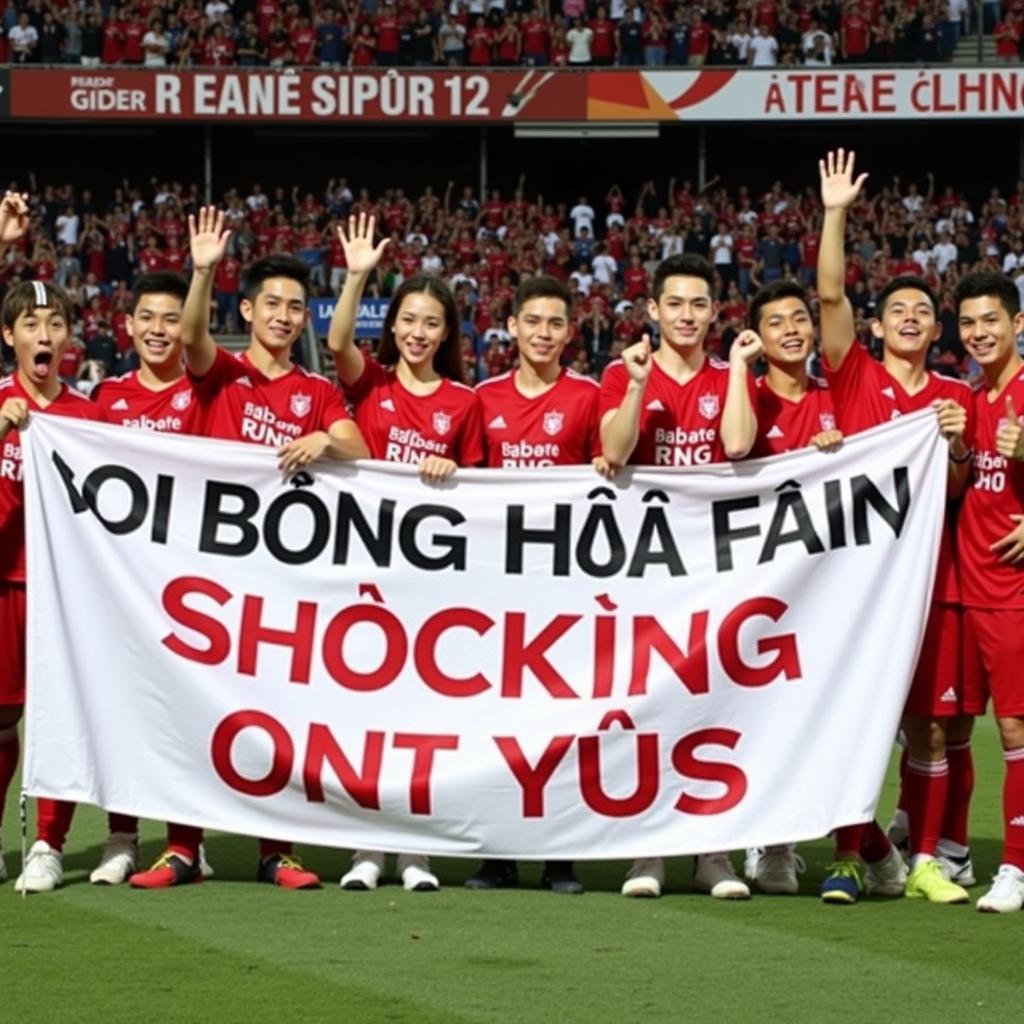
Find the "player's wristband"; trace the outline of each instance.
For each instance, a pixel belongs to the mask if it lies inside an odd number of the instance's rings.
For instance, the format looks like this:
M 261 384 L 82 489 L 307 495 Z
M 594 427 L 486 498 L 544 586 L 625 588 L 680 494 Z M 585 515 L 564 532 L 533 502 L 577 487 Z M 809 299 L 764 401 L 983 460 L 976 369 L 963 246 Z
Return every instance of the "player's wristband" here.
M 948 458 L 955 464 L 963 464 L 971 460 L 974 454 L 974 449 L 972 447 L 967 449 L 964 455 L 960 457 L 955 456 L 950 448 Z

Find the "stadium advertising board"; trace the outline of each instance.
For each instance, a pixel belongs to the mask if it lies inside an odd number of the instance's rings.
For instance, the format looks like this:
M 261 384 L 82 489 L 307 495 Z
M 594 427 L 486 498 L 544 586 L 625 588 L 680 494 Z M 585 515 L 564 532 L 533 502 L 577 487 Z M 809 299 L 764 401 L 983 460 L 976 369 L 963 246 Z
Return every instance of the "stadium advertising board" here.
M 364 70 L 340 72 L 277 70 L 148 71 L 111 68 L 85 72 L 81 69 L 10 69 L 10 116 L 23 119 L 72 119 L 142 121 L 170 118 L 185 121 L 428 123 L 691 122 L 889 119 L 1021 118 L 1024 114 L 1024 69 L 943 67 L 939 68 L 887 68 L 636 70 L 579 71 L 523 68 L 497 71 Z
M 355 337 L 359 339 L 381 337 L 384 319 L 390 303 L 389 299 L 364 298 L 359 301 L 355 331 Z M 310 320 L 317 335 L 321 337 L 327 337 L 336 304 L 336 298 L 315 298 L 308 301 Z
M 680 854 L 808 839 L 872 816 L 924 630 L 935 572 L 946 482 L 946 447 L 930 409 L 855 436 L 831 456 L 809 449 L 750 463 L 625 472 L 611 485 L 587 467 L 522 470 L 461 470 L 443 488 L 424 485 L 413 467 L 387 463 L 329 464 L 283 481 L 274 448 L 118 429 L 109 425 L 36 416 L 23 434 L 28 541 L 29 697 L 24 785 L 30 794 L 68 798 L 146 817 L 325 845 L 460 855 L 595 858 Z

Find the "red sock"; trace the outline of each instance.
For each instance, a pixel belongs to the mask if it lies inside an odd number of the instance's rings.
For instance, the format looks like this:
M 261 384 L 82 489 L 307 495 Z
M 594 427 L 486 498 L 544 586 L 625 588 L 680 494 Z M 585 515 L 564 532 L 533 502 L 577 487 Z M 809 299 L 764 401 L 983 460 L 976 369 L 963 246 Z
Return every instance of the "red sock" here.
M 170 851 L 186 857 L 193 865 L 197 863 L 199 858 L 199 847 L 203 840 L 203 833 L 201 829 L 173 823 L 167 823 L 167 846 Z
M 946 807 L 940 831 L 941 838 L 946 839 L 962 847 L 968 847 L 968 822 L 970 803 L 975 781 L 974 766 L 970 739 L 959 742 L 947 743 L 947 758 L 949 769 L 949 780 Z
M 17 770 L 20 750 L 18 727 L 15 725 L 8 728 L 0 730 L 0 823 L 2 823 L 4 808 L 9 787 Z
M 1024 870 L 1024 746 L 1010 750 L 1004 750 L 1006 769 L 1003 792 L 1003 804 L 1005 833 L 1004 848 L 1002 862 Z
M 907 782 L 906 777 L 908 761 L 910 756 L 908 747 L 903 747 L 900 760 L 899 771 L 901 786 L 899 795 L 896 806 L 899 811 L 908 812 L 907 788 Z
M 277 855 L 290 856 L 293 851 L 293 844 L 289 842 L 284 842 L 265 839 L 260 839 L 260 857 L 262 861 Z
M 946 760 L 927 762 L 910 757 L 908 761 L 904 781 L 904 791 L 906 795 L 911 855 L 920 854 L 935 855 L 947 802 L 949 786 L 949 768 Z
M 44 841 L 54 850 L 62 851 L 76 808 L 76 804 L 68 801 L 59 801 L 40 798 L 37 802 L 37 839 Z
M 892 845 L 887 836 L 875 821 L 871 821 L 862 827 L 860 854 L 864 861 L 868 863 L 879 863 L 892 851 Z
M 108 829 L 111 834 L 116 833 L 121 833 L 132 835 L 138 833 L 138 818 L 120 814 L 108 813 Z
M 846 859 L 855 859 L 860 855 L 861 841 L 864 826 L 860 824 L 836 829 L 834 833 L 837 860 Z

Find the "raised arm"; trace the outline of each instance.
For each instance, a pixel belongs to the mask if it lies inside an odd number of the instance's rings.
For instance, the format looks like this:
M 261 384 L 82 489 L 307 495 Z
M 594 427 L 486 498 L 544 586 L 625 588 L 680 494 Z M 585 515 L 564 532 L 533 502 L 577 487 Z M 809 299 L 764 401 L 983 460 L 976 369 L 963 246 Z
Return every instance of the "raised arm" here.
M 653 356 L 650 338 L 646 334 L 642 340 L 628 347 L 622 352 L 622 360 L 629 378 L 626 390 L 618 408 L 605 413 L 601 423 L 600 432 L 603 457 L 616 468 L 627 463 L 638 443 L 644 392 L 651 372 Z
M 216 357 L 216 344 L 209 332 L 210 310 L 215 269 L 225 254 L 231 231 L 224 229 L 224 213 L 213 206 L 199 208 L 198 216 L 190 214 L 188 218 L 192 275 L 182 317 L 182 335 L 188 369 L 195 377 L 202 377 L 211 369 Z
M 0 259 L 2 259 L 10 245 L 22 237 L 28 229 L 29 217 L 27 197 L 14 191 L 7 191 L 0 201 Z
M 829 152 L 826 159 L 819 162 L 824 216 L 818 262 L 818 286 L 820 309 L 822 350 L 831 369 L 839 369 L 854 341 L 854 314 L 845 292 L 845 233 L 847 212 L 856 200 L 867 175 L 853 178 L 855 154 L 840 149 L 835 153 Z
M 364 372 L 364 356 L 355 342 L 355 329 L 359 303 L 368 280 L 377 266 L 389 242 L 387 236 L 375 247 L 373 243 L 377 218 L 361 213 L 357 216 L 349 216 L 348 231 L 340 224 L 337 230 L 346 258 L 347 274 L 333 314 L 328 336 L 328 345 L 333 357 L 338 378 L 343 386 L 353 385 Z
M 734 342 L 730 350 L 728 387 L 720 427 L 722 443 L 727 457 L 732 460 L 742 459 L 748 455 L 756 441 L 758 424 L 751 394 L 750 366 L 765 349 L 762 340 L 756 332 L 748 329 L 741 332 Z

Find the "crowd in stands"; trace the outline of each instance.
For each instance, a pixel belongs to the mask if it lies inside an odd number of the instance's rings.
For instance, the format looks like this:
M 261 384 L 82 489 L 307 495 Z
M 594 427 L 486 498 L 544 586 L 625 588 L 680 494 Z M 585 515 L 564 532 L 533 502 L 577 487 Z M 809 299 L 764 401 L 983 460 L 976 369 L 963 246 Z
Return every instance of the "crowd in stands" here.
M 776 183 L 766 194 L 712 184 L 701 193 L 689 181 L 649 182 L 629 196 L 613 183 L 602 196 L 529 196 L 524 178 L 510 195 L 495 190 L 480 198 L 471 187 L 424 188 L 420 195 L 407 195 L 402 188 L 351 188 L 345 179 L 331 179 L 321 194 L 286 187 L 231 189 L 220 199 L 233 232 L 229 254 L 216 271 L 214 317 L 218 331 L 244 331 L 239 315 L 239 285 L 248 263 L 271 252 L 293 252 L 309 265 L 319 295 L 337 295 L 345 274 L 345 258 L 336 230 L 350 214 L 374 213 L 379 231 L 392 239 L 367 294 L 386 298 L 403 278 L 422 272 L 438 273 L 452 284 L 461 310 L 464 353 L 471 376 L 478 379 L 507 370 L 513 356 L 506 324 L 515 287 L 522 276 L 545 271 L 568 282 L 575 297 L 576 339 L 569 352 L 576 370 L 596 374 L 626 346 L 651 331 L 645 302 L 657 262 L 679 252 L 697 252 L 713 262 L 719 281 L 720 315 L 708 344 L 723 356 L 746 321 L 748 299 L 759 285 L 788 276 L 806 283 L 813 297 L 822 213 L 815 183 Z M 188 215 L 202 204 L 199 186 L 151 181 L 145 188 L 125 184 L 104 196 L 68 185 L 42 184 L 33 178 L 8 186 L 30 194 L 31 230 L 23 243 L 12 248 L 0 270 L 0 293 L 15 280 L 54 280 L 70 292 L 76 307 L 77 344 L 71 347 L 61 373 L 70 378 L 118 373 L 132 364 L 131 340 L 125 324 L 133 279 L 141 273 L 164 268 L 188 274 Z M 877 293 L 891 277 L 905 273 L 923 274 L 940 297 L 943 334 L 932 355 L 934 366 L 952 375 L 972 375 L 956 329 L 951 292 L 959 276 L 973 269 L 997 269 L 1014 278 L 1024 300 L 1024 180 L 1006 194 L 995 186 L 984 196 L 966 196 L 953 186 L 937 187 L 931 175 L 921 184 L 891 179 L 854 207 L 849 222 L 847 284 L 863 345 L 878 347 L 869 328 Z
M 966 0 L 597 0 L 211 0 L 148 0 L 118 5 L 110 0 L 6 0 L 0 27 L 0 63 L 149 67 L 289 66 L 334 69 L 370 66 L 663 66 L 745 65 L 764 66 L 939 62 L 950 60 L 963 31 L 971 30 L 976 5 Z M 1024 28 L 1024 0 L 987 0 L 982 5 L 982 31 L 995 37 L 999 61 L 1019 62 Z

